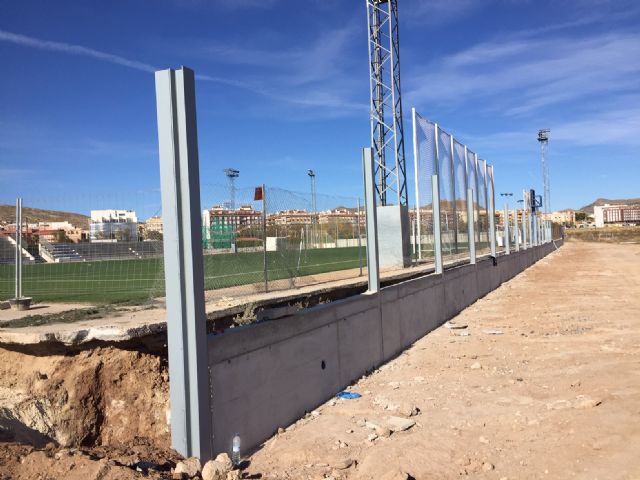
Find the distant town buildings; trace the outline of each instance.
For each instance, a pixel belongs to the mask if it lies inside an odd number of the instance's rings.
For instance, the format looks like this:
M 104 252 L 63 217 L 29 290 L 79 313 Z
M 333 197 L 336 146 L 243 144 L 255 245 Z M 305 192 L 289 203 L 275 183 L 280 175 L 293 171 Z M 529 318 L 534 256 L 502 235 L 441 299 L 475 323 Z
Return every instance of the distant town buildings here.
M 135 211 L 131 210 L 92 210 L 90 217 L 90 242 L 134 241 L 138 241 L 138 220 Z
M 576 222 L 575 216 L 576 212 L 575 210 L 568 209 L 566 210 L 559 211 L 548 213 L 550 214 L 541 213 L 542 220 L 550 220 L 554 223 L 566 226 L 574 226 Z
M 612 205 L 606 204 L 602 206 L 594 206 L 595 227 L 602 227 L 612 225 L 618 225 L 631 224 L 640 225 L 640 205 Z

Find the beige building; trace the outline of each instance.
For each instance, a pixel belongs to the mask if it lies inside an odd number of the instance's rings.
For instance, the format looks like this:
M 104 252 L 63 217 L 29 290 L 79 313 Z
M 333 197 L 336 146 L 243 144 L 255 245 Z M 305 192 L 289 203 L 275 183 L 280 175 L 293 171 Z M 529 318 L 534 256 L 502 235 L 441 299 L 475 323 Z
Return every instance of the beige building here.
M 157 232 L 161 234 L 163 233 L 163 222 L 161 217 L 157 216 L 153 216 L 146 220 L 144 224 L 144 228 L 146 232 Z
M 546 214 L 542 213 L 541 215 L 542 219 L 547 220 L 551 220 L 553 223 L 570 226 L 575 226 L 575 216 L 576 212 L 575 210 L 567 209 L 568 210 L 557 211 Z

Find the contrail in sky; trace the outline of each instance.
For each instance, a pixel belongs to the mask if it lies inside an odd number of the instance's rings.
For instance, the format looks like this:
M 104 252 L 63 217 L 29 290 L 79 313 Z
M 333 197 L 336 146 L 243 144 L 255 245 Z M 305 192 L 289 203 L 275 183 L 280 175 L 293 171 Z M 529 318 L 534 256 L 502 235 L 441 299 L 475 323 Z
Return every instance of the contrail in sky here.
M 54 41 L 44 40 L 0 29 L 0 41 L 6 42 L 42 50 L 57 52 L 88 57 L 137 70 L 150 73 L 160 70 L 161 69 L 150 64 L 130 59 L 117 55 L 101 51 L 80 45 Z M 196 77 L 201 80 L 220 83 L 248 90 L 261 94 L 265 93 L 243 82 L 205 75 L 197 75 Z

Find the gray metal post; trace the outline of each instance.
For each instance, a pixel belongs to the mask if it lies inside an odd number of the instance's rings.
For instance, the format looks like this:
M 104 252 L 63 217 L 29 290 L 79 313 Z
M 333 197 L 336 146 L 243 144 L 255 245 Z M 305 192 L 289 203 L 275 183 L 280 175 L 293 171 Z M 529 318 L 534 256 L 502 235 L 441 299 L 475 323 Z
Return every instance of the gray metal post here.
M 357 245 L 358 245 L 359 269 L 359 276 L 362 276 L 363 264 L 362 260 L 361 237 L 361 228 L 360 224 L 361 220 L 361 208 L 360 199 L 358 196 L 357 203 L 357 231 L 358 241 Z
M 513 212 L 514 218 L 513 217 L 514 230 L 514 234 L 515 250 L 517 253 L 520 249 L 520 234 L 519 229 L 517 212 L 517 208 L 515 208 Z
M 522 210 L 521 224 L 522 232 L 522 249 L 525 250 L 527 249 L 527 242 L 526 221 L 526 208 L 523 208 Z M 523 207 L 525 205 L 523 201 Z
M 266 188 L 265 184 L 262 184 L 262 216 L 263 238 L 263 266 L 264 288 L 265 292 L 268 292 L 268 266 L 267 243 L 267 224 L 266 220 L 267 214 L 267 209 Z M 276 243 L 277 241 L 277 234 L 276 236 Z
M 16 198 L 16 210 L 15 249 L 15 299 L 22 299 L 22 237 L 21 233 L 22 229 L 22 198 Z
M 435 274 L 442 274 L 443 272 L 442 245 L 441 240 L 441 226 L 440 209 L 439 180 L 438 175 L 432 175 L 432 189 L 433 233 L 435 267 Z
M 508 203 L 505 203 L 504 214 L 504 219 L 503 223 L 504 227 L 504 238 L 505 250 L 505 254 L 510 255 L 510 241 L 509 220 L 509 216 Z
M 164 226 L 164 256 L 168 349 L 169 360 L 172 446 L 183 456 L 196 456 L 205 461 L 212 457 L 212 426 L 211 419 L 203 265 L 199 175 L 194 72 L 184 67 L 178 70 L 168 69 L 155 73 L 163 222 Z
M 413 138 L 414 162 L 414 178 L 415 184 L 416 206 L 416 233 L 418 240 L 417 248 L 418 260 L 422 260 L 421 235 L 421 223 L 420 200 L 419 164 L 419 153 L 417 137 L 417 113 L 415 108 L 412 108 Z
M 488 198 L 489 202 L 489 230 L 491 249 L 491 256 L 495 258 L 496 256 L 496 241 L 495 218 L 495 197 L 493 177 L 493 167 L 492 165 L 490 170 L 491 174 L 491 179 L 490 183 L 491 187 L 491 194 Z M 487 181 L 488 186 L 490 181 Z M 489 173 L 489 168 L 487 170 Z
M 373 148 L 363 148 L 363 165 L 365 196 L 366 222 L 366 239 L 368 278 L 368 293 L 374 293 L 378 292 L 380 288 L 379 269 L 379 260 L 376 203 L 376 188 L 374 171 Z
M 468 227 L 468 240 L 470 260 L 470 264 L 476 264 L 476 251 L 475 240 L 474 221 L 467 221 Z M 467 215 L 468 219 L 473 217 L 473 202 L 467 202 Z M 467 198 L 473 198 L 473 191 L 470 187 L 467 191 Z

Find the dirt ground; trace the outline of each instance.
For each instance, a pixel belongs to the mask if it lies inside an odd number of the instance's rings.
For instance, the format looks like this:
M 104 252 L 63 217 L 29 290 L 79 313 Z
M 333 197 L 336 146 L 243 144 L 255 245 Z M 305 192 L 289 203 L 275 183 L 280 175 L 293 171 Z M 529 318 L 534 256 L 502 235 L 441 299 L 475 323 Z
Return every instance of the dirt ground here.
M 459 314 L 448 326 L 467 327 L 454 329 L 443 326 L 417 342 L 410 349 L 348 389 L 363 396 L 353 400 L 331 400 L 293 425 L 287 426 L 249 457 L 242 478 L 283 479 L 431 479 L 468 478 L 505 479 L 536 478 L 640 479 L 640 246 L 571 242 Z M 54 420 L 65 434 L 44 447 L 45 438 L 35 447 L 16 443 L 5 430 L 5 438 L 0 438 L 0 479 L 98 479 L 169 478 L 178 456 L 168 448 L 166 364 L 154 354 L 108 348 L 93 349 L 69 356 L 37 357 L 0 349 L 0 391 L 40 392 L 43 403 L 57 412 Z M 391 418 L 404 419 L 406 431 L 389 432 Z M 29 405 L 25 398 L 24 417 L 29 418 Z
M 261 472 L 264 478 L 338 478 L 361 479 L 410 478 L 420 479 L 465 477 L 495 479 L 549 478 L 640 479 L 640 245 L 612 245 L 572 242 L 468 308 L 453 320 L 458 325 L 469 325 L 461 331 L 440 327 L 380 370 L 356 383 L 350 390 L 363 394 L 361 399 L 330 401 L 312 415 L 268 441 L 251 459 L 250 472 Z M 385 438 L 385 418 L 410 413 L 411 407 L 419 408 L 415 426 Z

